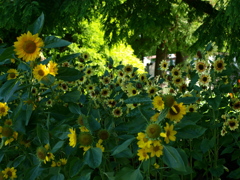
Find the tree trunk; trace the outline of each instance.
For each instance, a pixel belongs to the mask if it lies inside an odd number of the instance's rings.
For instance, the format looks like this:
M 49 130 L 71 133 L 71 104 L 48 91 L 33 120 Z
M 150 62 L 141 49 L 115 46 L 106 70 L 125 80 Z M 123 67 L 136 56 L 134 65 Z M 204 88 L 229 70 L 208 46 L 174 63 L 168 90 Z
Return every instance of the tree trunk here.
M 179 51 L 177 51 L 176 54 L 176 58 L 175 65 L 176 65 L 184 61 L 184 59 L 181 52 Z
M 156 54 L 155 69 L 154 74 L 155 76 L 160 75 L 161 75 L 161 71 L 159 70 L 159 66 L 162 60 L 167 59 L 167 51 L 168 49 L 165 43 L 166 42 L 162 42 L 158 47 L 157 45 Z

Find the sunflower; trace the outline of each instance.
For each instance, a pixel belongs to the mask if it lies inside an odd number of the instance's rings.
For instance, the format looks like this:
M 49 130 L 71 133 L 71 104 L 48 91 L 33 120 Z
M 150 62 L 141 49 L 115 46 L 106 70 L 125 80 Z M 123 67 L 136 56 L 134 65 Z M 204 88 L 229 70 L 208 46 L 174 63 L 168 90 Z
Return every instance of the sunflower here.
M 210 81 L 211 83 L 211 78 L 209 74 L 201 74 L 200 78 L 199 79 L 199 84 L 203 86 L 207 86 L 209 83 Z
M 139 93 L 136 87 L 132 86 L 128 86 L 127 89 L 127 94 L 129 97 L 137 95 Z
M 176 76 L 174 76 L 172 80 L 173 84 L 177 87 L 178 87 L 182 86 L 184 82 L 182 77 Z
M 169 64 L 166 60 L 162 60 L 160 64 L 160 68 L 163 72 L 164 71 L 168 70 Z
M 173 128 L 174 128 L 173 124 L 169 126 L 169 125 L 167 122 L 165 128 L 164 126 L 165 132 L 166 133 L 160 133 L 160 136 L 165 138 L 164 139 L 164 140 L 167 144 L 171 141 L 176 141 L 176 137 L 175 136 L 177 133 L 177 131 L 174 131 Z
M 148 150 L 150 152 L 150 156 L 152 157 L 156 156 L 157 157 L 161 157 L 159 156 L 163 155 L 163 147 L 160 142 L 159 140 L 154 140 L 152 145 L 151 146 Z
M 107 103 L 108 107 L 112 108 L 116 106 L 115 105 L 118 103 L 113 99 L 108 99 L 106 103 Z
M 177 104 L 176 100 L 171 108 L 170 108 L 166 117 L 173 121 L 179 122 L 183 117 L 183 115 L 187 114 L 186 113 L 186 107 L 182 104 L 184 103 Z
M 149 95 L 150 96 L 154 96 L 156 93 L 158 89 L 154 86 L 149 86 L 147 90 L 147 92 Z
M 49 74 L 54 75 L 52 76 L 56 76 L 58 73 L 58 67 L 57 66 L 58 64 L 52 61 L 50 61 L 47 65 L 47 66 L 49 70 Z
M 143 74 L 138 75 L 138 79 L 142 82 L 146 82 L 147 81 L 147 77 L 145 73 Z
M 225 136 L 227 133 L 226 127 L 224 126 L 223 125 L 221 132 L 221 136 Z
M 2 171 L 3 175 L 3 176 L 5 179 L 9 179 L 13 180 L 13 179 L 17 178 L 16 172 L 18 171 L 13 167 L 9 168 L 11 167 L 8 167 L 6 168 Z
M 9 108 L 6 102 L 5 103 L 1 102 L 0 103 L 0 119 L 2 116 L 6 116 L 8 114 Z
M 78 140 L 81 146 L 85 146 L 86 147 L 91 146 L 91 145 L 93 142 L 93 136 L 88 132 L 81 132 L 78 137 Z
M 82 77 L 78 79 L 78 83 L 80 84 L 84 84 L 87 80 L 86 76 L 82 76 Z
M 75 147 L 77 142 L 77 138 L 76 134 L 75 129 L 71 128 L 69 129 L 70 133 L 69 135 L 68 133 L 69 141 L 69 145 L 73 147 Z
M 121 117 L 123 113 L 121 108 L 119 107 L 115 107 L 117 108 L 113 109 L 112 113 L 114 117 Z
M 235 110 L 240 110 L 240 101 L 238 100 L 237 100 L 233 103 L 232 108 Z
M 117 75 L 119 78 L 123 78 L 124 76 L 124 72 L 122 70 L 118 70 Z
M 178 67 L 174 67 L 171 71 L 172 76 L 181 76 L 182 74 L 179 68 Z
M 20 58 L 21 58 L 27 62 L 29 61 L 33 61 L 37 58 L 39 57 L 40 52 L 40 48 L 44 46 L 43 40 L 42 39 L 38 37 L 38 34 L 32 35 L 28 30 L 27 34 L 25 33 L 18 37 L 17 38 L 18 41 L 14 42 L 14 47 L 15 47 L 14 51 L 15 51 L 19 59 Z
M 123 70 L 125 74 L 130 75 L 133 73 L 133 66 L 128 64 L 124 67 L 124 69 Z
M 111 78 L 107 76 L 106 76 L 102 78 L 102 83 L 105 85 L 109 84 L 111 82 Z
M 139 149 L 137 154 L 139 157 L 139 161 L 143 161 L 149 159 L 149 157 L 148 153 L 146 149 Z
M 52 160 L 54 160 L 55 156 L 54 157 L 53 153 L 49 152 L 48 151 L 44 160 L 45 165 L 47 161 L 48 162 Z
M 86 60 L 90 59 L 90 54 L 86 52 L 82 53 L 82 57 L 85 61 Z
M 86 67 L 85 74 L 88 78 L 89 77 L 93 75 L 93 71 L 92 67 L 88 67 L 87 69 Z
M 239 126 L 239 121 L 237 119 L 233 118 L 227 120 L 227 124 L 229 128 L 231 131 L 236 130 Z
M 219 59 L 215 61 L 213 65 L 214 69 L 215 72 L 220 73 L 224 70 L 226 69 L 226 64 L 223 59 Z
M 110 96 L 111 92 L 108 88 L 104 88 L 102 89 L 101 89 L 100 93 L 102 97 L 105 97 L 106 98 Z
M 83 63 L 79 63 L 77 66 L 77 69 L 81 71 L 84 69 L 85 65 Z
M 4 121 L 4 124 L 8 126 L 12 126 L 13 124 L 11 119 L 8 119 Z
M 13 79 L 17 79 L 16 78 L 18 75 L 18 71 L 15 69 L 10 69 L 6 72 L 8 73 L 7 80 Z
M 202 73 L 206 71 L 208 66 L 208 65 L 205 61 L 201 60 L 197 61 L 196 60 L 195 65 L 196 70 L 198 73 Z
M 186 112 L 191 112 L 189 113 L 193 112 L 197 112 L 197 108 L 198 110 L 197 105 L 198 104 L 189 104 L 191 105 L 187 105 L 186 108 Z
M 95 85 L 93 84 L 90 84 L 86 85 L 87 92 L 88 90 L 89 92 L 94 90 L 95 89 Z
M 41 64 L 37 65 L 33 70 L 33 74 L 35 78 L 39 81 L 41 81 L 41 79 L 45 76 L 49 74 L 49 70 L 45 65 Z
M 162 98 L 163 97 L 157 96 L 155 96 L 152 103 L 155 109 L 156 108 L 157 110 L 161 110 L 164 109 L 164 102 Z
M 60 65 L 63 67 L 70 67 L 71 66 L 69 62 L 64 62 Z
M 36 87 L 32 87 L 31 91 L 32 95 L 37 95 L 38 93 L 38 89 Z
M 158 138 L 161 131 L 161 129 L 160 125 L 153 123 L 154 124 L 149 124 L 146 128 L 146 134 L 148 138 L 154 138 L 152 139 L 157 138 Z

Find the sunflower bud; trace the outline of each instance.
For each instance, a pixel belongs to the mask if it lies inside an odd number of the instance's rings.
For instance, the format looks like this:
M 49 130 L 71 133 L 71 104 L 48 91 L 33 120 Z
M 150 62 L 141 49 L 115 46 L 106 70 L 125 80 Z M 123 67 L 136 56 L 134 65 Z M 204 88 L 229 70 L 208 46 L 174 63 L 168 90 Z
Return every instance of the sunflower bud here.
M 173 96 L 171 95 L 165 95 L 163 98 L 165 106 L 170 108 L 171 106 L 172 108 L 173 103 L 174 105 L 175 100 Z
M 98 133 L 98 135 L 99 139 L 106 140 L 110 137 L 108 136 L 110 136 L 108 131 L 104 129 L 101 129 Z
M 38 147 L 36 153 L 37 157 L 41 160 L 43 161 L 43 159 L 44 161 L 47 155 L 47 150 L 43 147 Z
M 161 131 L 161 127 L 157 124 L 151 124 L 149 125 L 148 125 L 146 129 L 146 133 L 149 138 L 155 138 L 159 137 L 159 135 Z
M 14 131 L 13 130 L 11 127 L 7 126 L 3 126 L 2 129 L 2 135 L 5 137 L 11 137 L 12 136 Z
M 78 137 L 79 143 L 83 146 L 90 146 L 93 142 L 93 138 L 91 134 L 87 132 L 84 132 L 80 133 Z

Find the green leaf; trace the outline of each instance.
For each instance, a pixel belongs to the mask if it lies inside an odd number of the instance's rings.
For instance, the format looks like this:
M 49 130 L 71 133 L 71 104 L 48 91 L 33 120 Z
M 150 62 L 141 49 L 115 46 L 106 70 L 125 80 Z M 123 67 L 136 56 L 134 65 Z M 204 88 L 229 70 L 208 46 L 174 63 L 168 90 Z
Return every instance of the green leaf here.
M 65 124 L 58 126 L 53 129 L 52 132 L 54 135 L 56 137 L 62 140 L 64 140 L 68 138 L 68 134 L 70 134 L 69 130 L 70 126 L 66 124 Z
M 152 102 L 151 98 L 145 96 L 139 95 L 135 95 L 137 96 L 133 96 L 129 98 L 124 101 L 126 104 L 134 104 L 137 103 L 135 104 L 140 103 L 147 103 Z
M 176 135 L 178 138 L 189 139 L 197 138 L 204 134 L 204 133 L 206 130 L 207 129 L 200 126 L 196 125 L 188 125 L 186 126 L 181 129 L 177 130 L 177 134 Z
M 44 48 L 52 48 L 63 47 L 67 46 L 71 44 L 72 43 L 65 40 L 61 39 L 60 39 L 54 36 L 49 36 L 45 38 L 44 43 L 45 44 Z
M 80 79 L 84 74 L 78 70 L 74 69 L 75 68 L 64 67 L 60 67 L 58 70 L 58 74 L 55 76 L 59 79 L 66 81 L 74 81 Z
M 40 167 L 40 163 L 39 165 L 33 167 L 28 170 L 25 174 L 24 179 L 27 180 L 31 180 L 36 179 L 39 175 L 40 177 L 41 171 L 42 173 L 43 168 Z
M 64 180 L 64 175 L 60 173 L 57 174 L 53 176 L 52 176 L 50 180 Z
M 14 50 L 14 46 L 13 46 L 6 48 L 2 53 L 1 55 L 0 53 L 0 62 L 1 62 L 7 59 L 13 58 Z
M 75 159 L 71 161 L 70 170 L 70 176 L 73 177 L 77 175 L 82 169 L 85 163 L 84 164 L 83 160 L 78 159 L 80 158 L 75 158 Z
M 13 165 L 15 168 L 25 160 L 26 156 L 25 155 L 21 155 L 19 156 L 14 160 Z
M 138 169 L 134 169 L 129 167 L 125 167 L 121 169 L 117 174 L 115 180 L 128 180 L 126 179 L 131 180 L 143 180 L 143 177 L 141 173 L 139 167 Z
M 169 108 L 164 108 L 161 112 L 159 116 L 158 115 L 157 123 L 160 123 L 166 116 L 169 110 Z
M 49 74 L 48 75 L 43 77 L 40 82 L 45 85 L 48 86 L 52 85 L 54 83 L 55 79 L 55 77 L 53 75 Z
M 78 114 L 82 114 L 82 113 L 78 104 L 73 103 L 69 103 L 69 106 L 68 107 L 71 113 Z
M 56 143 L 52 149 L 51 152 L 54 153 L 56 152 L 64 145 L 65 141 L 60 141 Z
M 177 101 L 178 103 L 189 104 L 195 103 L 198 99 L 197 97 L 182 97 L 184 98 L 179 98 Z
M 104 175 L 107 176 L 108 180 L 115 180 L 114 173 L 115 172 L 103 172 Z
M 114 150 L 111 155 L 113 156 L 127 149 L 128 147 L 134 139 L 137 139 L 134 137 L 132 138 L 131 138 L 127 140 L 120 145 L 114 148 Z
M 8 101 L 12 96 L 17 89 L 20 83 L 17 79 L 12 79 L 7 81 L 2 85 L 2 87 L 0 89 L 0 99 L 3 99 L 4 102 L 8 102 Z
M 25 124 L 25 126 L 27 126 L 31 117 L 33 109 L 33 104 L 27 104 L 26 107 L 27 105 L 26 111 Z
M 232 153 L 234 151 L 234 147 L 233 149 L 230 145 L 229 147 L 226 147 L 221 153 L 221 155 L 226 154 Z
M 227 177 L 234 179 L 240 179 L 240 168 L 236 169 L 232 171 L 231 172 Z
M 87 151 L 86 152 L 84 156 L 84 162 L 92 168 L 96 168 L 99 167 L 102 161 L 102 150 L 99 148 L 91 148 Z
M 212 176 L 216 177 L 220 177 L 224 172 L 224 169 L 222 165 L 218 165 L 217 167 L 210 167 L 209 170 L 211 172 Z
M 207 152 L 208 150 L 214 147 L 215 141 L 215 137 L 211 137 L 213 138 L 211 140 L 207 139 L 203 139 L 201 143 L 200 149 L 201 149 L 203 153 Z
M 78 102 L 78 101 L 80 98 L 81 93 L 77 90 L 69 92 L 68 92 L 64 94 L 61 98 L 64 102 L 74 102 L 72 103 L 77 102 Z
M 211 98 L 207 99 L 207 101 L 209 104 L 213 109 L 213 110 L 217 110 L 219 107 L 221 101 L 221 97 L 222 96 L 218 95 L 214 98 Z
M 37 136 L 41 144 L 48 144 L 49 142 L 49 132 L 42 127 L 41 125 L 37 125 Z
M 171 168 L 172 168 L 178 171 L 182 172 L 186 172 L 186 168 L 184 162 L 182 158 L 176 149 L 170 146 L 164 146 L 163 151 L 163 162 Z
M 29 31 L 33 34 L 38 34 L 36 33 L 40 34 L 41 31 L 44 23 L 44 14 L 42 13 L 36 20 L 35 22 L 28 27 L 28 31 Z
M 81 53 L 77 53 L 75 54 L 67 55 L 60 58 L 58 58 L 60 59 L 56 61 L 59 63 L 63 63 L 63 62 L 71 60 L 81 55 L 79 54 Z
M 232 85 L 230 84 L 222 84 L 219 88 L 220 92 L 223 93 L 232 93 Z

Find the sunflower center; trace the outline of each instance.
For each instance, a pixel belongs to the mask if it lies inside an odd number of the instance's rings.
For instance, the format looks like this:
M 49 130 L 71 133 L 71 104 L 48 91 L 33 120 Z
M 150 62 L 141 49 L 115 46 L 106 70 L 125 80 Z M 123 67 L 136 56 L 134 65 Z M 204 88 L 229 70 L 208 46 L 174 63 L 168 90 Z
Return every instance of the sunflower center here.
M 120 115 L 120 110 L 116 109 L 118 110 L 115 110 L 115 114 L 118 115 Z
M 7 174 L 9 177 L 12 177 L 12 172 L 10 171 L 8 171 Z
M 132 94 L 136 94 L 138 92 L 136 90 L 132 90 Z
M 205 69 L 203 68 L 205 67 L 201 64 L 197 67 L 201 70 Z
M 220 70 L 223 66 L 223 65 L 221 62 L 217 64 L 217 66 Z
M 179 74 L 178 71 L 175 71 L 174 74 L 176 76 L 180 75 Z
M 131 71 L 131 68 L 126 68 L 126 71 L 129 72 Z
M 171 133 L 168 129 L 166 132 L 166 137 L 169 137 Z
M 229 122 L 229 126 L 232 127 L 234 127 L 236 123 L 234 122 Z
M 10 78 L 15 78 L 17 76 L 13 73 L 8 74 L 10 75 Z
M 160 150 L 159 146 L 155 146 L 154 148 L 153 146 L 153 151 L 157 152 L 158 151 Z
M 176 82 L 179 83 L 180 81 L 180 79 L 176 79 Z
M 154 93 L 155 91 L 156 90 L 152 89 L 151 88 L 150 93 Z
M 174 105 L 170 110 L 170 114 L 175 115 L 179 114 L 180 110 L 180 108 L 176 105 Z M 174 107 L 175 110 L 173 110 Z
M 240 102 L 234 104 L 234 108 L 236 109 L 240 108 Z
M 203 77 L 202 81 L 203 80 L 205 82 L 207 82 L 208 78 L 207 77 Z
M 6 111 L 7 110 L 3 107 L 1 107 L 0 110 L 1 113 L 5 113 Z
M 37 48 L 36 43 L 30 40 L 29 40 L 25 42 L 23 46 L 23 49 L 25 52 L 30 54 L 35 52 Z
M 41 68 L 39 71 L 38 69 L 38 73 L 40 76 L 44 76 L 45 73 L 44 72 Z
M 192 112 L 194 111 L 194 108 L 189 108 L 189 111 Z

